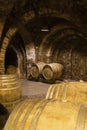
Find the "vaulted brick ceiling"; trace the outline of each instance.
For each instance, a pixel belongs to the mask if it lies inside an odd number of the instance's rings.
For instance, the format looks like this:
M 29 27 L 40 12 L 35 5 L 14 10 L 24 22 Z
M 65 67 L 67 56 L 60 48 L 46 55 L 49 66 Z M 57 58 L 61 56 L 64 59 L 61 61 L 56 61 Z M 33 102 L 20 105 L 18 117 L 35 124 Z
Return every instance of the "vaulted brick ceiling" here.
M 30 10 L 34 10 L 35 14 L 38 16 L 40 8 L 43 7 L 49 8 L 50 6 L 53 9 L 58 10 L 59 13 L 65 13 L 63 14 L 67 13 L 70 14 L 72 18 L 79 22 L 80 21 L 82 23 L 86 24 L 87 20 L 87 1 L 85 0 L 75 0 L 77 1 L 71 0 L 39 0 L 41 1 L 37 0 L 3 0 L 5 1 L 1 0 L 0 1 L 0 18 L 1 18 L 6 15 L 6 16 L 12 12 L 16 17 L 20 17 L 19 16 L 24 14 L 26 12 Z M 77 16 L 77 20 L 76 18 Z
M 48 32 L 43 32 L 42 34 L 41 30 L 45 27 L 48 27 L 50 31 L 51 31 L 53 27 L 57 25 L 62 26 L 64 26 L 61 24 L 66 24 L 69 28 L 73 27 L 78 30 L 80 30 L 80 33 L 85 37 L 83 38 L 87 39 L 87 1 L 85 0 L 75 0 L 77 1 L 71 0 L 33 0 L 0 0 L 0 20 L 2 23 L 4 18 L 6 19 L 2 31 L 1 37 L 1 41 L 3 41 L 4 37 L 6 34 L 6 33 L 11 26 L 15 26 L 15 24 L 17 24 L 22 26 L 23 25 L 25 29 L 25 31 L 29 32 L 32 39 L 36 44 L 39 44 L 43 38 L 47 33 Z M 45 8 L 45 11 L 48 11 L 48 13 L 43 15 L 44 14 L 40 15 L 42 10 L 40 9 Z M 28 13 L 31 12 L 34 14 L 34 18 L 30 19 L 28 18 L 30 14 Z M 53 11 L 54 14 L 50 13 L 50 10 Z M 57 13 L 57 17 L 56 15 L 53 15 Z M 26 39 L 28 38 L 26 35 Z M 24 22 L 27 21 L 29 22 Z M 28 36 L 28 33 L 27 34 Z
M 52 27 L 58 24 L 58 18 L 55 17 L 57 16 L 50 18 L 52 17 L 46 16 L 48 15 L 43 16 L 43 18 L 40 17 L 40 12 L 43 7 L 49 10 L 49 7 L 52 10 L 57 11 L 58 14 L 60 18 L 63 18 L 75 25 L 78 26 L 82 33 L 87 37 L 87 4 L 86 0 L 76 0 L 78 1 L 70 0 L 40 0 L 42 1 L 34 0 L 4 0 L 6 1 L 0 0 L 0 22 L 6 15 L 6 20 L 5 25 L 3 31 L 3 37 L 6 32 L 7 29 L 8 31 L 9 26 L 13 25 L 14 24 L 19 20 L 20 24 L 24 22 L 21 19 L 21 18 L 26 12 L 33 11 L 35 16 L 35 18 L 29 22 L 26 26 L 26 27 L 33 37 L 37 35 L 35 34 L 40 34 L 39 38 L 43 36 L 42 36 L 40 31 L 44 26 Z M 35 37 L 35 39 L 38 39 L 38 37 Z M 32 29 L 33 26 L 33 31 Z M 65 20 L 64 22 L 66 22 Z M 25 16 L 26 18 L 26 15 Z M 56 20 L 53 20 L 54 19 Z
M 79 45 L 80 43 L 84 43 L 86 47 L 87 39 L 87 0 L 36 0 L 0 0 L 0 49 L 2 46 L 1 55 L 1 64 L 2 62 L 1 68 L 3 68 L 4 62 L 3 58 L 4 58 L 6 49 L 7 50 L 7 45 L 12 45 L 10 48 L 12 49 L 13 46 L 14 50 L 16 49 L 17 54 L 20 55 L 18 52 L 19 50 L 21 54 L 22 55 L 25 56 L 25 51 L 29 53 L 29 48 L 31 46 L 31 49 L 35 47 L 39 47 L 39 51 L 37 50 L 38 48 L 35 50 L 36 61 L 38 61 L 38 57 L 40 56 L 43 61 L 47 58 L 49 52 L 52 62 L 54 59 L 58 59 L 57 56 L 59 52 L 58 48 L 59 49 L 61 49 L 64 44 L 65 47 L 65 42 L 68 47 L 70 45 L 67 43 L 71 43 L 73 45 Z M 47 32 L 42 32 L 41 30 L 45 28 L 47 28 L 50 30 Z M 29 54 L 30 57 L 26 56 L 28 57 L 26 58 L 31 58 L 31 55 Z M 28 49 L 26 51 L 25 47 L 26 48 Z M 35 43 L 33 44 L 31 45 L 31 43 Z M 41 57 L 43 54 L 43 58 Z M 18 43 L 15 42 L 18 41 Z

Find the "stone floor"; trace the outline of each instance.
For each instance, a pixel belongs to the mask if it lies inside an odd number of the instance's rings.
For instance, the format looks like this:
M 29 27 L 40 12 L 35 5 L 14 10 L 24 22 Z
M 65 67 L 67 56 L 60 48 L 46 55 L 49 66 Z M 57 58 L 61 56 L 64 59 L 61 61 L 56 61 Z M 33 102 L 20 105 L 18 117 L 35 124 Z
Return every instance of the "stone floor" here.
M 24 79 L 22 79 L 21 82 L 22 89 L 23 97 L 40 97 L 45 96 L 50 85 L 50 84 L 43 83 L 41 82 L 37 82 Z
M 45 97 L 45 96 L 50 85 L 50 84 L 43 83 L 41 82 L 37 82 L 24 79 L 22 79 L 20 80 L 21 84 L 22 90 L 23 99 L 25 100 L 27 98 L 36 98 L 36 97 L 40 98 Z M 5 119 L 6 117 L 6 115 L 4 115 L 3 118 L 4 123 L 3 121 L 2 124 L 4 124 L 5 121 L 6 122 L 7 119 Z M 3 125 L 3 129 L 0 122 L 0 130 L 3 130 L 4 126 L 5 125 Z M 1 120 L 2 118 L 3 117 L 0 117 Z

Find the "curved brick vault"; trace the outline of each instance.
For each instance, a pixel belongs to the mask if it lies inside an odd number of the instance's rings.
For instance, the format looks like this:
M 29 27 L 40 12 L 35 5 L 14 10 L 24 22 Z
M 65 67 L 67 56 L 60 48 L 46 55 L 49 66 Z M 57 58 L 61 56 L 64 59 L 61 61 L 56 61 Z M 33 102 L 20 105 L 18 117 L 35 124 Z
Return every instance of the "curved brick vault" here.
M 55 54 L 54 52 L 55 48 L 59 46 L 60 46 L 60 44 L 57 45 L 57 44 L 60 40 L 62 42 L 65 38 L 65 41 L 67 41 L 66 39 L 71 36 L 72 37 L 73 35 L 79 37 L 79 36 L 86 41 L 86 26 L 85 21 L 86 21 L 85 17 L 81 14 L 84 9 L 84 8 L 80 3 L 82 10 L 81 10 L 79 5 L 69 1 L 70 0 L 67 0 L 65 3 L 63 0 L 57 4 L 55 0 L 54 3 L 52 0 L 48 2 L 48 5 L 46 1 L 37 3 L 37 5 L 36 5 L 32 2 L 30 3 L 30 7 L 28 6 L 26 1 L 20 5 L 19 10 L 16 2 L 15 7 L 13 3 L 12 9 L 9 11 L 10 13 L 5 14 L 5 17 L 2 11 L 2 15 L 4 16 L 4 21 L 3 19 L 0 23 L 1 26 L 0 27 L 1 46 L 0 51 L 0 73 L 3 74 L 4 74 L 5 70 L 5 56 L 7 48 L 9 45 L 12 39 L 15 35 L 18 32 L 21 36 L 23 40 L 26 53 L 27 63 L 28 65 L 31 59 L 33 59 L 33 62 L 37 62 L 37 61 L 41 60 L 47 62 L 51 62 L 55 59 L 56 62 L 57 57 L 58 53 L 58 49 L 57 48 Z M 57 18 L 57 20 L 59 19 L 63 19 L 60 21 L 64 23 L 62 24 L 60 23 L 52 25 L 53 24 L 49 22 L 50 24 L 50 32 L 42 37 L 41 36 L 40 32 L 39 35 L 39 37 L 43 38 L 42 39 L 37 49 L 37 44 L 32 36 L 32 32 L 28 29 L 27 30 L 27 26 L 33 19 L 33 24 L 35 24 L 34 19 L 42 18 L 42 16 L 45 20 L 45 18 L 50 17 L 53 19 Z M 39 27 L 38 24 L 42 24 L 38 21 L 36 24 L 38 26 L 37 30 Z M 53 54 L 56 58 L 52 58 Z M 77 14 L 76 15 L 76 10 L 79 13 Z M 81 18 L 81 17 L 83 17 L 83 22 Z M 47 56 L 49 57 L 46 61 Z M 61 47 L 63 44 L 61 43 Z M 3 7 L 4 9 L 4 4 Z M 80 9 L 80 14 L 79 12 Z M 50 57 L 49 56 L 47 55 L 50 55 Z M 26 9 L 25 7 L 26 5 Z M 66 6 L 66 10 L 65 8 Z M 23 11 L 22 9 L 23 7 Z M 7 16 L 7 20 L 6 18 Z M 56 41 L 55 39 L 56 37 Z M 33 54 L 32 52 L 33 50 Z M 43 57 L 42 55 L 43 53 Z

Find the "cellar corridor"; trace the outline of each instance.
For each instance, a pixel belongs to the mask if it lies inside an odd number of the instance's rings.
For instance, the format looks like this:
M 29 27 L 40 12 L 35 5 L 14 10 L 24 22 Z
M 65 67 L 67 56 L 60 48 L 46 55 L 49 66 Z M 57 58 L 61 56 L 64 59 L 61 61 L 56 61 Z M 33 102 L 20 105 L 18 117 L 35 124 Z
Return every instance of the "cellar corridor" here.
M 87 130 L 87 0 L 23 0 L 0 0 L 0 126 L 1 130 Z

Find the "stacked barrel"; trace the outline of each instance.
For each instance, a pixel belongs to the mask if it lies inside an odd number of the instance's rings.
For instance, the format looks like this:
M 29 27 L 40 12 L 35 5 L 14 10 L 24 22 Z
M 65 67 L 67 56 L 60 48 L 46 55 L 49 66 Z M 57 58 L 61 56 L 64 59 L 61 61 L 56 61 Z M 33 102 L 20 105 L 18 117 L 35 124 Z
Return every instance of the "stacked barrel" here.
M 43 62 L 39 62 L 37 63 L 32 65 L 31 69 L 30 70 L 30 74 L 34 80 L 35 78 L 37 81 L 40 77 L 41 79 L 41 76 L 42 70 L 45 65 L 45 63 Z
M 55 84 L 51 85 L 48 90 L 46 97 L 46 98 L 38 100 L 37 99 L 33 100 L 28 99 L 24 101 L 16 107 L 10 116 L 8 120 L 4 129 L 5 130 L 12 130 L 10 129 L 19 130 L 87 130 L 87 83 L 85 82 L 61 82 L 63 83 Z
M 43 62 L 36 62 L 38 63 L 34 63 L 31 67 L 30 70 L 29 79 L 33 80 L 38 81 L 42 79 L 42 70 L 45 65 L 45 63 Z
M 63 73 L 63 65 L 59 63 L 53 63 L 47 64 L 42 62 L 38 62 L 38 63 L 32 65 L 31 69 L 30 70 L 30 74 L 32 78 L 33 79 L 37 79 L 38 80 L 43 79 L 40 81 L 51 82 L 55 82 L 55 80 L 60 79 Z
M 21 85 L 20 87 L 20 82 L 17 75 L 12 74 L 8 74 L 6 75 L 0 75 L 0 103 L 1 103 L 6 107 L 9 112 L 11 112 L 17 104 L 21 101 L 22 94 Z
M 62 65 L 58 63 L 51 63 L 49 64 L 48 64 L 43 67 L 42 74 L 45 80 L 48 81 L 55 81 L 56 79 L 60 79 L 61 75 L 62 77 L 63 69 L 63 65 Z

